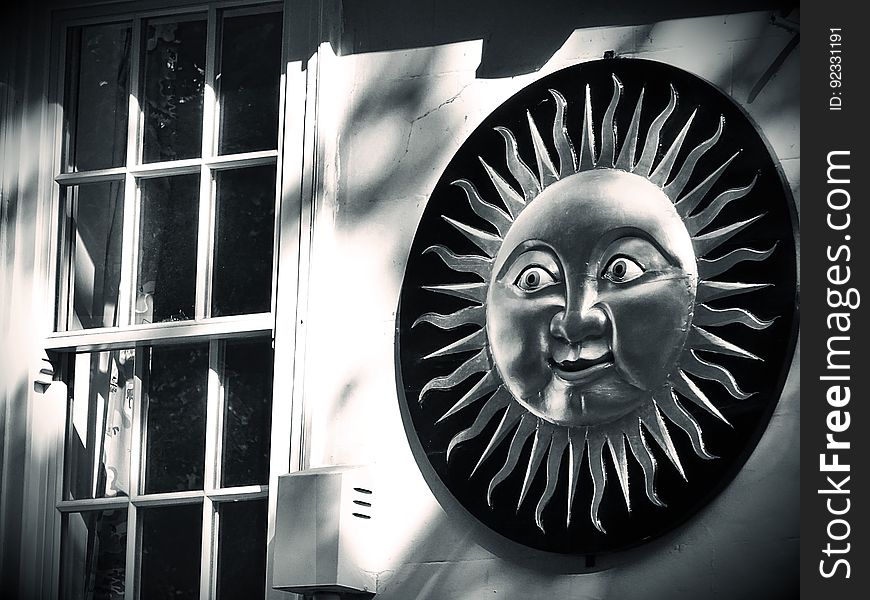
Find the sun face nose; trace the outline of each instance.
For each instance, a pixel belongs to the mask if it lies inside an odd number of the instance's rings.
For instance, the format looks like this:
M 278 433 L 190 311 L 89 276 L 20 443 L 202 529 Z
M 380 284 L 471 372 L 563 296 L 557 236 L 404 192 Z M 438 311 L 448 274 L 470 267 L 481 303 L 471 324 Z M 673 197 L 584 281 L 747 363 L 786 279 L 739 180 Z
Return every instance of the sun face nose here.
M 608 327 L 608 317 L 604 310 L 598 306 L 573 308 L 570 305 L 553 316 L 550 325 L 550 333 L 556 338 L 570 345 L 581 345 L 587 340 L 600 338 L 604 336 Z

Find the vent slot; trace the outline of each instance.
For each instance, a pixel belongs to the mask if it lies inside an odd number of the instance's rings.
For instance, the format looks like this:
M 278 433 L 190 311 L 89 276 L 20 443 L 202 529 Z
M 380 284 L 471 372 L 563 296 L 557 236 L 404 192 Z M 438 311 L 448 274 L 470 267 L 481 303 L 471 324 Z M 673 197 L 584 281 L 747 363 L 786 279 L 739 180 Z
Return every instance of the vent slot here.
M 354 491 L 364 494 L 372 494 L 371 490 L 359 487 L 353 487 Z
M 363 519 L 371 519 L 371 516 L 355 512 L 354 512 L 351 514 L 355 517 Z

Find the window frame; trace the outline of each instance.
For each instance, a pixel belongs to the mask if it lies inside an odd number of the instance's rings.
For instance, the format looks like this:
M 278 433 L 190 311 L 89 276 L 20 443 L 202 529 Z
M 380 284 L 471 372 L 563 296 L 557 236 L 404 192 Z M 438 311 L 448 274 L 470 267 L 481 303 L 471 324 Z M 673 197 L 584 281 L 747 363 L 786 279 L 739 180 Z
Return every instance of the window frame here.
M 45 75 L 47 95 L 41 137 L 40 181 L 40 197 L 44 198 L 37 210 L 37 261 L 40 292 L 36 301 L 45 323 L 39 335 L 43 347 L 56 366 L 72 353 L 208 340 L 211 346 L 229 339 L 271 336 L 273 348 L 273 367 L 271 445 L 268 484 L 255 490 L 221 490 L 214 494 L 216 502 L 233 500 L 241 492 L 268 497 L 267 551 L 265 597 L 271 600 L 285 597 L 270 588 L 277 496 L 267 491 L 276 489 L 279 475 L 302 468 L 305 438 L 302 392 L 307 279 L 313 221 L 313 197 L 319 187 L 314 182 L 317 162 L 315 117 L 319 74 L 317 50 L 310 56 L 290 61 L 289 26 L 304 32 L 316 9 L 287 0 L 202 0 L 175 4 L 164 2 L 79 7 L 52 11 Z M 67 32 L 72 27 L 206 11 L 209 24 L 214 24 L 219 10 L 271 5 L 282 15 L 281 68 L 279 80 L 278 138 L 276 150 L 221 156 L 215 154 L 173 163 L 130 164 L 132 146 L 140 141 L 128 135 L 128 166 L 78 174 L 61 173 Z M 155 324 L 59 331 L 55 327 L 66 279 L 60 265 L 61 248 L 69 247 L 62 209 L 62 187 L 78 183 L 114 180 L 125 181 L 125 206 L 138 203 L 138 193 L 130 194 L 138 178 L 181 172 L 200 172 L 200 185 L 213 185 L 203 174 L 258 164 L 275 164 L 276 176 L 271 302 L 270 312 Z M 64 450 L 67 426 L 66 418 L 55 418 L 34 437 L 41 451 L 52 457 L 44 473 L 48 502 L 37 510 L 45 527 L 34 550 L 43 558 L 38 587 L 56 599 L 60 590 L 62 518 L 64 514 L 130 502 L 129 498 L 82 501 L 64 501 Z M 45 394 L 66 414 L 67 392 L 62 369 L 56 369 L 55 382 Z M 197 268 L 197 317 L 208 310 L 205 273 Z M 128 258 L 121 290 L 131 291 L 136 262 Z M 217 556 L 203 552 L 201 573 L 217 573 Z M 210 74 L 205 81 L 214 81 L 214 26 L 209 27 Z M 204 249 L 198 247 L 198 255 L 211 260 L 214 237 L 209 235 Z M 139 504 L 174 502 L 154 495 Z M 202 533 L 217 539 L 218 531 L 203 524 Z M 129 109 L 128 119 L 141 118 L 137 102 L 136 110 Z M 207 84 L 205 93 L 215 99 L 216 89 Z M 131 74 L 131 85 L 140 83 L 139 72 Z M 139 552 L 130 539 L 127 554 Z M 215 206 L 215 193 L 210 193 L 209 209 Z M 206 452 L 214 452 L 214 445 L 207 439 Z M 209 213 L 209 232 L 213 231 L 214 217 Z M 217 125 L 217 114 L 211 114 L 209 123 Z M 208 141 L 216 152 L 216 135 Z M 135 574 L 127 586 L 127 595 L 135 581 Z M 126 237 L 134 223 L 124 225 Z M 132 87 L 127 100 L 136 101 Z M 201 209 L 201 232 L 205 217 Z M 203 128 L 203 149 L 207 133 Z

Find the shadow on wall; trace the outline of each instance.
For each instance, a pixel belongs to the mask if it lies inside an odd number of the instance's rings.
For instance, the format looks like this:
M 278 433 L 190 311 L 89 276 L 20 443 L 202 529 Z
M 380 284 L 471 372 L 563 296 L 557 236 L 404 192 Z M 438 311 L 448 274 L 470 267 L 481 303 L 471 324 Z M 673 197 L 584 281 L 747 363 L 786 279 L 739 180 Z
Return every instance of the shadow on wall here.
M 330 41 L 336 54 L 342 55 L 429 47 L 478 39 L 483 40 L 482 59 L 476 75 L 480 78 L 508 77 L 532 72 L 541 68 L 564 43 L 576 28 L 646 25 L 665 20 L 762 10 L 783 9 L 783 15 L 798 4 L 795 0 L 716 0 L 699 3 L 671 0 L 621 2 L 617 11 L 609 2 L 541 0 L 531 3 L 496 0 L 429 0 L 425 2 L 407 2 L 403 0 L 369 0 L 365 2 L 326 0 L 322 18 L 325 25 L 323 34 L 291 36 L 291 60 L 307 61 L 322 41 Z M 305 19 L 309 24 L 309 34 L 313 33 L 312 19 Z

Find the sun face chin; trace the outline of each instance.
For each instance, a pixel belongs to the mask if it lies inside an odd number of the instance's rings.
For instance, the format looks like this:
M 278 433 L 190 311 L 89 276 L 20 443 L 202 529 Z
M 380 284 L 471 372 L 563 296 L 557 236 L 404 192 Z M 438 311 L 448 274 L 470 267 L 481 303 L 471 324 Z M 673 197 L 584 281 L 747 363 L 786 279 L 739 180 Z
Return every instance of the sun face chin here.
M 755 181 L 707 200 L 708 194 L 734 156 L 688 190 L 698 161 L 717 143 L 725 125 L 722 119 L 714 135 L 685 154 L 680 152 L 694 113 L 659 159 L 660 133 L 676 107 L 676 91 L 671 87 L 670 102 L 652 121 L 639 148 L 643 91 L 638 99 L 626 137 L 618 145 L 614 117 L 623 89 L 615 75 L 613 93 L 600 128 L 601 140 L 596 144 L 588 85 L 579 156 L 565 126 L 566 100 L 551 89 L 556 109 L 552 130 L 558 168 L 530 114 L 528 120 L 537 168 L 533 170 L 520 157 L 513 132 L 497 127 L 504 140 L 506 169 L 519 188 L 481 159 L 498 199 L 488 203 L 468 180 L 457 180 L 473 211 L 491 226 L 489 232 L 443 217 L 483 252 L 460 256 L 441 244 L 429 247 L 452 271 L 477 275 L 479 283 L 438 283 L 424 289 L 469 301 L 469 305 L 449 315 L 426 313 L 414 321 L 447 330 L 474 324 L 476 330 L 424 358 L 472 352 L 454 372 L 431 379 L 420 392 L 421 403 L 430 390 L 450 390 L 473 376 L 478 378 L 469 391 L 441 414 L 440 424 L 472 404 L 483 403 L 472 425 L 453 436 L 447 448 L 448 462 L 455 447 L 481 435 L 492 421 L 499 421 L 470 476 L 510 439 L 506 460 L 488 484 L 487 500 L 492 507 L 492 491 L 516 469 L 530 439 L 532 444 L 517 504 L 520 508 L 541 465 L 546 463 L 546 485 L 535 506 L 535 523 L 544 531 L 543 511 L 555 494 L 567 454 L 565 525 L 571 524 L 576 490 L 585 481 L 592 481 L 589 521 L 603 534 L 599 511 L 607 481 L 604 455 L 610 455 L 627 508 L 630 508 L 628 454 L 642 469 L 646 499 L 660 506 L 655 483 L 657 467 L 650 444 L 655 443 L 681 475 L 685 475 L 667 424 L 687 436 L 697 456 L 710 460 L 698 421 L 683 406 L 687 402 L 728 423 L 692 377 L 716 381 L 736 400 L 749 398 L 726 368 L 711 360 L 717 354 L 758 360 L 754 355 L 711 332 L 709 328 L 737 324 L 760 330 L 772 324 L 740 308 L 711 307 L 705 303 L 762 289 L 765 284 L 723 283 L 711 279 L 741 262 L 765 260 L 775 250 L 738 249 L 713 259 L 706 256 L 762 216 L 709 229 L 725 206 L 750 194 Z M 588 476 L 581 476 L 581 464 L 588 464 Z

